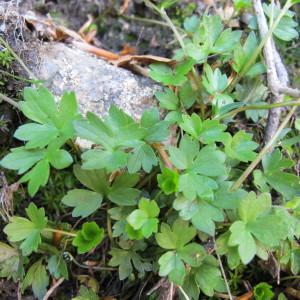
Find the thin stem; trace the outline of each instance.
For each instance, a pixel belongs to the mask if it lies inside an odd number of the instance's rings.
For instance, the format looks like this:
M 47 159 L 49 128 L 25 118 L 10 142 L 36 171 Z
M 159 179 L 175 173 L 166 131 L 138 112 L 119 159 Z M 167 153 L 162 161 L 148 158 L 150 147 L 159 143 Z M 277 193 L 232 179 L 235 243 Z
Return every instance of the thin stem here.
M 231 83 L 228 88 L 228 92 L 231 92 L 235 86 L 248 71 L 255 61 L 260 54 L 264 46 L 267 41 L 272 35 L 274 31 L 278 25 L 280 21 L 290 7 L 291 6 L 291 2 L 292 1 L 288 0 L 287 1 L 284 6 L 281 10 L 280 13 L 276 19 L 273 23 L 271 29 L 270 27 L 267 33 L 253 53 L 252 55 L 242 69 L 240 73 L 235 78 Z
M 173 166 L 165 149 L 163 145 L 158 143 L 153 143 L 152 146 L 159 154 L 163 161 L 166 167 L 170 169 L 173 169 Z
M 73 256 L 71 253 L 67 252 L 64 253 L 69 256 L 70 260 L 74 263 L 79 267 L 86 269 L 92 269 L 98 271 L 117 271 L 117 269 L 115 268 L 106 267 L 94 266 L 90 266 L 79 263 Z
M 236 191 L 242 184 L 260 162 L 264 156 L 271 148 L 282 131 L 289 121 L 290 119 L 293 115 L 297 108 L 297 106 L 294 106 L 290 111 L 279 127 L 276 132 L 273 136 L 258 154 L 256 158 L 246 169 L 238 179 L 231 187 L 231 191 Z
M 61 278 L 57 281 L 55 283 L 47 292 L 43 298 L 43 300 L 48 300 L 55 290 L 56 288 L 57 290 L 58 286 L 62 284 L 64 280 L 63 276 L 62 278 Z
M 163 7 L 160 11 L 161 15 L 166 21 L 169 26 L 173 32 L 181 47 L 184 52 L 186 54 L 185 47 L 183 40 L 176 27 L 171 20 L 167 14 L 164 8 Z
M 276 108 L 280 107 L 295 106 L 300 106 L 300 100 L 296 100 L 296 101 L 277 102 L 277 103 L 262 105 L 253 105 L 243 106 L 233 110 L 223 115 L 219 116 L 218 115 L 215 119 L 219 120 L 224 119 L 230 117 L 232 117 L 238 113 L 241 112 L 249 110 L 259 110 Z
M 228 282 L 226 274 L 223 266 L 222 261 L 219 254 L 218 255 L 217 248 L 215 238 L 213 238 L 214 243 L 214 247 L 215 251 L 219 264 L 221 271 L 226 287 L 228 295 L 230 300 L 233 300 L 234 299 L 231 293 L 230 287 Z
M 12 99 L 1 93 L 0 94 L 0 100 L 2 100 L 6 102 L 19 109 L 20 109 L 20 107 L 18 103 Z
M 31 79 L 37 80 L 36 76 L 33 74 L 25 64 L 22 59 L 18 56 L 6 41 L 0 36 L 0 43 L 8 49 L 14 57 L 19 63 L 28 74 Z
M 33 80 L 27 79 L 23 77 L 15 75 L 3 70 L 0 70 L 0 74 L 1 73 L 6 76 L 19 80 L 24 82 L 36 84 L 35 83 L 43 82 L 38 80 Z
M 180 291 L 186 300 L 190 300 L 189 296 L 188 296 L 181 286 L 177 286 Z
M 50 228 L 45 228 L 44 231 L 48 232 L 59 233 L 63 235 L 69 236 L 72 237 L 76 237 L 77 235 L 78 234 L 66 231 L 56 229 Z

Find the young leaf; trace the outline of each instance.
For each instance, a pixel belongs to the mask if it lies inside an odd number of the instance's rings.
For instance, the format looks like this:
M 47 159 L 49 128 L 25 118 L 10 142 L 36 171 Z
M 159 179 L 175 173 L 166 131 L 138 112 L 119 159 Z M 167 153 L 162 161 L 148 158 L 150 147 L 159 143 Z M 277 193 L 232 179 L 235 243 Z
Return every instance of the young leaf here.
M 161 171 L 163 172 L 157 176 L 157 178 L 158 184 L 162 191 L 167 195 L 169 195 L 173 193 L 178 191 L 179 177 L 178 173 L 174 171 L 167 168 L 165 168 Z
M 139 209 L 134 210 L 127 218 L 127 222 L 136 230 L 141 230 L 142 233 L 144 237 L 148 238 L 153 234 L 151 233 L 156 233 L 158 228 L 158 219 L 157 217 L 159 213 L 159 208 L 154 200 L 149 200 L 145 198 L 142 198 L 139 203 Z
M 77 252 L 80 254 L 86 253 L 94 248 L 99 244 L 100 244 L 104 237 L 104 229 L 99 227 L 95 222 L 88 222 L 84 223 L 80 231 L 77 232 L 77 234 L 72 243 L 72 245 L 77 247 Z

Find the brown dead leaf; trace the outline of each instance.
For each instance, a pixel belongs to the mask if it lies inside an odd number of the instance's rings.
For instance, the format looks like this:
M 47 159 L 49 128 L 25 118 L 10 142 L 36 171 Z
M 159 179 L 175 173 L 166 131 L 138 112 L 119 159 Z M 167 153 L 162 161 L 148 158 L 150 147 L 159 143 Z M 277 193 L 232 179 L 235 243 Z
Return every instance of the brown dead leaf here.
M 254 292 L 250 291 L 248 292 L 243 295 L 236 298 L 236 300 L 248 300 L 252 299 L 253 295 L 253 293 Z
M 72 44 L 77 47 L 77 48 L 90 53 L 95 54 L 95 55 L 107 60 L 115 60 L 119 59 L 120 56 L 119 55 L 109 51 L 89 44 L 85 42 L 73 41 L 72 40 Z
M 120 9 L 120 14 L 122 14 L 126 13 L 129 7 L 131 0 L 124 0 L 122 5 Z
M 132 47 L 128 44 L 124 44 L 123 47 L 123 48 L 120 52 L 119 54 L 122 56 L 129 55 L 136 55 L 137 51 L 138 50 L 134 47 Z
M 122 66 L 126 65 L 130 62 L 134 60 L 139 63 L 147 65 L 153 63 L 164 63 L 171 64 L 175 62 L 171 59 L 166 58 L 158 56 L 150 55 L 126 55 L 121 57 L 112 63 L 117 66 Z

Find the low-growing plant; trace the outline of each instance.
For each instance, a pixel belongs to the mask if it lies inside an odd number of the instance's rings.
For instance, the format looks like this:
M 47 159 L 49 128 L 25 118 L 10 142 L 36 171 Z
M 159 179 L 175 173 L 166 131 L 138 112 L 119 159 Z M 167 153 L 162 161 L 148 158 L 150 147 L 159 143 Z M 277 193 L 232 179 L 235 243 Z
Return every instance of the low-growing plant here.
M 266 69 L 259 52 L 255 54 L 260 42 L 256 30 L 239 31 L 225 28 L 218 16 L 205 15 L 200 18 L 193 15 L 184 21 L 185 38 L 176 35 L 182 48 L 176 51 L 173 64 L 151 64 L 150 77 L 164 85 L 164 89 L 156 93 L 160 108 L 164 110 L 164 120 L 157 108 L 146 110 L 138 122 L 117 107 L 111 106 L 108 115 L 102 118 L 89 111 L 85 117 L 79 113 L 75 93 L 65 93 L 57 104 L 52 94 L 43 86 L 24 89 L 24 101 L 20 102 L 20 109 L 30 122 L 19 127 L 15 133 L 17 139 L 24 142 L 23 146 L 12 149 L 0 162 L 1 166 L 18 172 L 21 176 L 19 183 L 28 182 L 27 191 L 33 200 L 26 209 L 26 216 L 11 216 L 4 230 L 10 244 L 0 243 L 0 275 L 22 281 L 22 292 L 30 285 L 37 299 L 43 299 L 51 278 L 69 278 L 68 264 L 76 260 L 71 253 L 94 253 L 105 239 L 110 241 L 110 259 L 106 266 L 98 265 L 98 271 L 118 271 L 120 280 L 145 277 L 148 272 L 159 274 L 177 286 L 186 299 L 198 299 L 200 292 L 209 297 L 226 292 L 232 297 L 225 270 L 243 270 L 242 265 L 249 266 L 256 260 L 266 261 L 271 256 L 285 272 L 298 274 L 300 269 L 300 250 L 296 239 L 300 237 L 299 208 L 300 187 L 299 178 L 294 174 L 293 145 L 300 140 L 296 138 L 288 144 L 290 150 L 287 158 L 283 135 L 275 141 L 275 149 L 270 153 L 259 152 L 260 138 L 235 118 L 237 112 L 246 112 L 243 117 L 251 122 L 265 122 L 266 110 L 274 106 L 265 103 L 267 89 L 260 81 Z M 47 217 L 45 210 L 34 204 L 36 193 L 48 183 L 52 168 L 59 170 L 72 166 L 79 187 L 69 191 L 62 199 L 62 203 L 72 214 L 69 223 Z M 273 293 L 266 282 L 254 288 L 256 299 L 271 299 Z M 293 14 L 287 11 L 281 17 L 290 30 L 289 40 L 295 38 Z M 79 160 L 76 137 L 92 142 L 93 148 L 82 150 Z M 175 1 L 163 1 L 159 7 L 147 2 L 169 22 L 165 9 Z M 94 292 L 82 287 L 76 299 L 99 299 Z M 249 177 L 248 169 L 252 162 L 263 163 Z M 239 10 L 250 6 L 248 1 L 234 1 Z M 274 33 L 278 39 L 287 40 L 278 26 Z M 79 219 L 84 221 L 79 229 L 72 227 Z M 275 8 L 274 19 L 282 13 Z M 269 17 L 269 7 L 265 6 L 265 12 Z M 297 128 L 291 131 L 297 137 Z

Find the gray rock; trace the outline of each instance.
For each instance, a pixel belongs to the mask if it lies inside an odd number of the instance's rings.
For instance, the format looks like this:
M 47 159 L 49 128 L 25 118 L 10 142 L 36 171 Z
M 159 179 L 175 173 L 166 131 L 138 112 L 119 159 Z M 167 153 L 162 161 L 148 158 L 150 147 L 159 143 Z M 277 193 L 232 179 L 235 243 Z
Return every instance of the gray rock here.
M 149 79 L 138 76 L 127 70 L 113 66 L 105 61 L 78 49 L 72 48 L 62 43 L 43 43 L 37 50 L 38 61 L 30 67 L 38 78 L 46 81 L 45 85 L 57 96 L 61 96 L 64 91 L 75 91 L 81 112 L 85 114 L 88 110 L 100 116 L 104 116 L 108 111 L 110 106 L 114 104 L 136 119 L 140 118 L 144 110 L 157 105 L 157 103 L 153 96 L 156 90 L 161 88 Z

